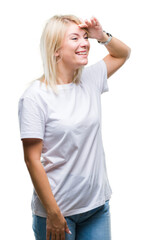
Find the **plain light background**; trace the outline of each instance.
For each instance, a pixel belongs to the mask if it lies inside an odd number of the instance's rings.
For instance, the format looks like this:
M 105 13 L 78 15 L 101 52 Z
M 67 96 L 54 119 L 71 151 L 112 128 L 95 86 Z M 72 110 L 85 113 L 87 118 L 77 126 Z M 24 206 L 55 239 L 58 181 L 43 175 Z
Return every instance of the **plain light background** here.
M 1 86 L 0 102 L 1 118 L 0 131 L 1 135 L 0 188 L 0 207 L 1 233 L 2 239 L 30 240 L 34 239 L 32 228 L 32 218 L 30 206 L 33 189 L 29 174 L 24 162 L 22 144 L 20 138 L 18 118 L 18 102 L 19 98 L 28 85 L 29 82 L 39 77 L 42 73 L 42 65 L 39 47 L 40 38 L 44 25 L 49 18 L 56 14 L 74 14 L 84 19 L 96 16 L 105 30 L 128 45 L 132 50 L 130 58 L 121 69 L 108 79 L 109 88 L 109 92 L 102 94 L 102 125 L 103 141 L 106 158 L 108 175 L 113 194 L 110 202 L 111 212 L 112 240 L 132 240 L 149 239 L 148 225 L 149 205 L 149 169 L 148 165 L 149 157 L 149 115 L 148 111 L 149 107 L 149 78 L 148 73 L 149 65 L 148 56 L 149 52 L 148 15 L 148 8 L 147 1 L 129 1 L 111 0 L 101 1 L 97 0 L 87 1 L 82 1 L 78 0 L 72 1 L 65 0 L 61 1 L 35 0 L 18 1 L 20 0 L 8 1 L 1 3 L 0 10 L 0 38 L 1 42 L 0 46 Z M 92 40 L 89 58 L 89 65 L 98 61 L 108 54 L 105 47 Z

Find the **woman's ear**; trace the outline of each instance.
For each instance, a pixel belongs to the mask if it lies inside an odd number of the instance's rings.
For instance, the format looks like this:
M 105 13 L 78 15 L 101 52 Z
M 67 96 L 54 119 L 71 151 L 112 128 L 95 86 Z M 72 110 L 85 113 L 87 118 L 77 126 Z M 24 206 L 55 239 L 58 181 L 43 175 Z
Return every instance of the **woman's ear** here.
M 62 56 L 61 49 L 60 49 L 56 51 L 54 55 L 55 55 L 56 59 L 56 61 L 57 63 L 62 60 Z
M 60 51 L 56 51 L 54 55 L 57 57 L 60 55 L 59 52 Z
M 56 50 L 54 55 L 57 57 L 61 56 L 60 55 L 60 48 L 57 50 Z

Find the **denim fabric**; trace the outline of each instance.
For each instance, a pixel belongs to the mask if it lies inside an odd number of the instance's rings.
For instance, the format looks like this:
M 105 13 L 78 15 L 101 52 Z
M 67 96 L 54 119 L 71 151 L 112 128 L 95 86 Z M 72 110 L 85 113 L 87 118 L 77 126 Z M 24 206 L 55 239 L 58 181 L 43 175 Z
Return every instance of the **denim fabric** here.
M 111 240 L 111 230 L 110 215 L 110 211 L 109 200 L 105 202 L 105 204 L 99 207 L 84 213 L 78 214 L 71 216 L 65 217 L 68 226 L 70 231 L 73 233 L 69 234 L 65 233 L 65 240 Z M 46 218 L 41 217 L 34 215 L 33 216 L 33 229 L 35 237 L 36 240 L 46 240 Z

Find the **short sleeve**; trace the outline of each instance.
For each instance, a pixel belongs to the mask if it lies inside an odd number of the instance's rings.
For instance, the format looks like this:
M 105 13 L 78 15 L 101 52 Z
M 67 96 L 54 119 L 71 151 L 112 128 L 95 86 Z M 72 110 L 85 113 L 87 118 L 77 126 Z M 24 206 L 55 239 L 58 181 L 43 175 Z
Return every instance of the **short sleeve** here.
M 18 113 L 20 132 L 20 137 L 21 139 L 26 138 L 38 138 L 42 139 L 44 138 L 45 124 L 45 114 L 35 101 L 28 97 L 24 97 L 19 100 L 18 107 Z
M 109 91 L 109 89 L 107 81 L 107 67 L 105 62 L 103 61 L 105 60 L 100 60 L 100 61 L 92 65 L 87 67 L 83 70 L 85 72 L 83 73 L 85 78 L 84 81 L 86 81 L 90 84 L 92 84 L 96 85 L 97 89 L 99 89 L 100 93 L 103 94 L 101 93 Z

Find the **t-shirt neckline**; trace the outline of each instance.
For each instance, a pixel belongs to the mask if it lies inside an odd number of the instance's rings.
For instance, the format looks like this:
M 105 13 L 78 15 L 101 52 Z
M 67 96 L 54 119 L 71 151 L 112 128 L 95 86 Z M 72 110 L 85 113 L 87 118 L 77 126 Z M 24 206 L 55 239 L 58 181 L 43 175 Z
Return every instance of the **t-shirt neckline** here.
M 76 84 L 73 82 L 65 84 L 56 84 L 57 88 L 60 89 L 68 89 L 74 86 Z M 43 82 L 42 82 L 38 79 L 36 80 L 40 83 L 38 84 L 42 83 L 42 87 L 43 85 L 45 89 L 46 88 L 46 84 Z
M 72 82 L 71 83 L 63 84 L 59 84 L 55 85 L 59 88 L 57 89 L 67 89 L 74 85 L 76 83 Z

